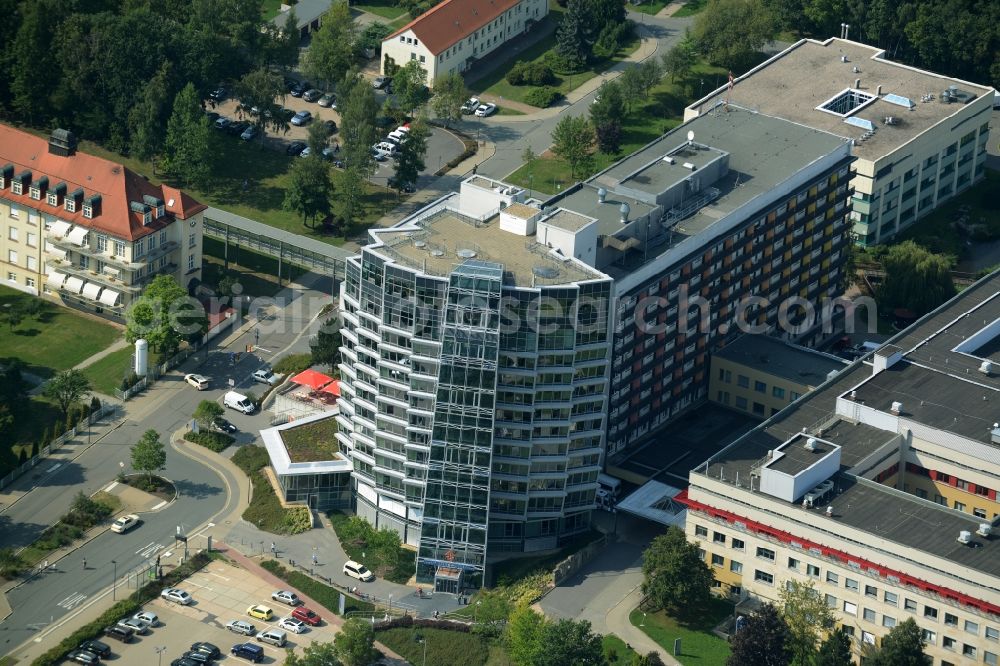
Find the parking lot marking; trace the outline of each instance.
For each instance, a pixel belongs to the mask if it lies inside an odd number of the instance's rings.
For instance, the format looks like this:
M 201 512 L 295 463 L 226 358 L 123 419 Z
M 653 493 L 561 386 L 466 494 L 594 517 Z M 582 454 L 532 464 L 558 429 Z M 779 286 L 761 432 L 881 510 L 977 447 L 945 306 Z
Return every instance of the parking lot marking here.
M 167 504 L 167 500 L 164 500 L 159 503 L 150 509 L 150 511 L 155 511 L 161 508 Z
M 67 597 L 56 605 L 70 611 L 76 606 L 83 602 L 87 597 L 87 595 L 82 593 L 77 593 Z
M 106 489 L 105 487 L 105 492 L 110 492 L 118 485 L 118 481 L 115 481 L 110 484 Z
M 47 470 L 46 469 L 46 473 L 50 473 L 55 471 L 56 470 L 61 467 L 61 463 L 57 463 L 51 467 Z
M 210 576 L 211 575 L 226 581 L 230 581 L 230 578 L 221 575 L 213 572 L 208 572 Z

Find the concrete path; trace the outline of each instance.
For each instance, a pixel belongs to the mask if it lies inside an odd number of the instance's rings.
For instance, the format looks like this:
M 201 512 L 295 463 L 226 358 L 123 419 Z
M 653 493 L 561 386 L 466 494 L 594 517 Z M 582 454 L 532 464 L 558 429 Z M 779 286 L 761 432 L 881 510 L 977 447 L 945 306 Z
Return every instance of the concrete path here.
M 639 653 L 644 655 L 655 651 L 667 665 L 680 666 L 680 662 L 650 638 L 640 629 L 632 625 L 629 619 L 629 615 L 638 605 L 642 599 L 641 585 L 638 585 L 616 606 L 609 611 L 606 617 L 606 623 L 609 632 L 615 634 Z
M 103 358 L 130 345 L 129 343 L 122 337 L 103 350 L 92 355 L 74 366 L 72 369 L 81 370 L 93 364 Z

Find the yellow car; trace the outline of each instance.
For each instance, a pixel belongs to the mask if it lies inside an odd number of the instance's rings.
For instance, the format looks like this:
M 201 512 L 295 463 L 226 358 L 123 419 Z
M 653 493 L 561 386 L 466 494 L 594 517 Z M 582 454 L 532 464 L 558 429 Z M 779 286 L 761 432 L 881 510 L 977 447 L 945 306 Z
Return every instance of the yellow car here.
M 271 608 L 261 605 L 252 605 L 247 610 L 247 614 L 254 618 L 266 621 L 270 621 L 273 617 L 273 612 Z

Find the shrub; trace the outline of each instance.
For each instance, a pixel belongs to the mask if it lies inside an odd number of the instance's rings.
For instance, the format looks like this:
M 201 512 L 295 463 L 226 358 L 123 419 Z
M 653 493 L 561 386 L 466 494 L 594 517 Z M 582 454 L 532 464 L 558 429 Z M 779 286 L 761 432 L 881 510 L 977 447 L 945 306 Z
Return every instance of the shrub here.
M 285 509 L 284 522 L 288 534 L 296 534 L 307 531 L 312 528 L 312 521 L 311 514 L 308 508 L 304 507 L 296 507 L 294 508 Z
M 126 376 L 123 379 L 120 385 L 120 390 L 125 391 L 129 389 L 137 383 L 138 383 L 139 379 L 138 375 L 134 371 L 130 370 Z
M 239 448 L 232 457 L 232 462 L 238 466 L 249 476 L 251 476 L 263 467 L 269 464 L 269 458 L 265 447 L 254 445 L 247 445 Z
M 446 629 L 416 621 L 410 626 L 400 626 L 384 629 L 380 626 L 376 628 L 376 636 L 377 640 L 399 654 L 412 664 L 424 663 L 423 656 L 426 647 L 426 665 L 431 666 L 462 664 L 468 666 L 483 666 L 486 662 L 490 651 L 487 642 L 480 636 L 451 628 Z M 416 640 L 418 636 L 425 639 L 427 643 L 421 643 Z
M 294 354 L 286 356 L 277 361 L 273 366 L 273 371 L 278 374 L 291 375 L 296 374 L 310 367 L 312 361 L 312 357 L 311 353 L 302 353 L 300 354 Z
M 544 108 L 550 106 L 558 101 L 562 98 L 562 94 L 554 88 L 547 86 L 543 87 L 535 88 L 527 92 L 524 97 L 525 104 L 526 103 L 539 108 Z
M 235 439 L 231 436 L 227 434 L 218 432 L 197 432 L 189 431 L 184 436 L 185 440 L 198 444 L 214 452 L 218 453 L 224 450 L 229 446 L 234 443 Z
M 333 613 L 337 613 L 339 606 L 339 599 L 341 592 L 335 588 L 322 583 L 303 573 L 287 569 L 274 560 L 266 560 L 261 563 L 262 567 L 286 582 L 292 587 L 315 600 Z M 374 610 L 374 606 L 368 602 L 357 600 L 347 594 L 345 605 L 345 614 L 355 611 L 369 611 Z
M 348 556 L 357 561 L 367 559 L 373 569 L 378 568 L 385 570 L 384 577 L 391 582 L 404 584 L 415 574 L 415 557 L 412 551 L 402 548 L 397 534 L 389 530 L 377 530 L 369 523 L 361 517 L 332 512 L 328 514 L 337 537 Z M 367 557 L 362 559 L 362 552 Z
M 518 62 L 511 68 L 506 77 L 507 81 L 512 85 L 518 86 L 523 85 L 541 86 L 555 83 L 556 79 L 555 75 L 551 66 L 543 61 L 537 62 L 533 61 L 531 62 Z

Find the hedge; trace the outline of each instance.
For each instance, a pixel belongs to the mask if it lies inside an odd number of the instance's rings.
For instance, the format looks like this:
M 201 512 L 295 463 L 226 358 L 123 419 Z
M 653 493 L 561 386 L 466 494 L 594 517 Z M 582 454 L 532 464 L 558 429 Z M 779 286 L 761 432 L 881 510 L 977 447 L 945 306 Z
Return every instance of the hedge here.
M 249 476 L 263 467 L 269 464 L 269 457 L 265 448 L 261 446 L 253 445 L 247 445 L 239 448 L 234 454 L 231 461 L 239 467 Z
M 84 641 L 99 638 L 102 634 L 105 627 L 115 624 L 120 620 L 137 612 L 143 604 L 157 597 L 163 588 L 174 586 L 205 566 L 212 559 L 206 552 L 198 552 L 187 561 L 164 576 L 160 580 L 148 583 L 125 599 L 117 602 L 97 619 L 76 630 L 69 636 L 34 660 L 31 666 L 54 666 L 62 661 L 66 654 L 75 649 Z
M 189 431 L 185 434 L 184 439 L 190 442 L 198 444 L 214 452 L 219 453 L 235 442 L 235 438 L 227 434 L 219 432 L 197 432 Z
M 310 576 L 297 571 L 287 569 L 275 560 L 266 560 L 261 563 L 262 567 L 286 582 L 292 587 L 313 599 L 336 615 L 339 609 L 339 599 L 342 592 L 331 586 L 321 583 Z M 354 598 L 345 594 L 345 615 L 353 611 L 374 611 L 374 605 Z
M 557 90 L 549 86 L 545 86 L 532 89 L 525 94 L 524 98 L 524 102 L 532 106 L 540 108 L 545 108 L 550 106 L 560 100 L 564 96 Z

